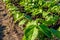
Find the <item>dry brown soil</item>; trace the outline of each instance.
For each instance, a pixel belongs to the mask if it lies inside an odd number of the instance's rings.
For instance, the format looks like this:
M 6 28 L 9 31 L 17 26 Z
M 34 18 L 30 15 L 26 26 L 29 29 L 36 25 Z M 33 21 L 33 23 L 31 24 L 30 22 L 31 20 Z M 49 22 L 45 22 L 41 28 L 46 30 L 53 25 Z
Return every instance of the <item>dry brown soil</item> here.
M 5 3 L 2 2 L 2 0 L 0 0 L 0 40 L 22 40 L 23 32 L 23 30 L 18 26 L 16 26 L 18 25 L 14 23 L 13 18 L 12 16 L 8 14 L 8 11 L 5 6 Z

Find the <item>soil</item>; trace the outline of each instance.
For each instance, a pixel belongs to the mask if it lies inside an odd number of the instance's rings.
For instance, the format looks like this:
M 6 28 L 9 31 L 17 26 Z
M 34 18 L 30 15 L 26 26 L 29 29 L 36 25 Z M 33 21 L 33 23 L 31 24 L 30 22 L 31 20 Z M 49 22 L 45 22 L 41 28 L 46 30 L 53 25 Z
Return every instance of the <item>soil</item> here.
M 23 35 L 23 31 L 18 25 L 14 23 L 13 18 L 9 13 L 8 15 L 8 11 L 5 6 L 5 3 L 4 3 L 0 0 L 0 40 L 22 40 Z

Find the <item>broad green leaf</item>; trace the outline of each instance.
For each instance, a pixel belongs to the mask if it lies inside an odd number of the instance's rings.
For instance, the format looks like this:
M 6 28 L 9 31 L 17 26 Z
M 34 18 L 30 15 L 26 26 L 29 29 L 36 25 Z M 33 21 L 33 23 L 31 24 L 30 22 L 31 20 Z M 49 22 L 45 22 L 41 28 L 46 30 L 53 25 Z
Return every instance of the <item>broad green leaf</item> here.
M 23 37 L 23 40 L 35 40 L 35 38 L 36 38 L 38 34 L 38 30 L 35 25 L 32 25 L 28 27 L 25 31 L 25 37 Z
M 26 28 L 27 27 L 31 25 L 37 25 L 37 22 L 34 20 L 30 21 L 26 24 Z
M 51 28 L 50 29 L 51 33 L 57 37 L 60 38 L 60 31 L 55 30 Z
M 38 29 L 35 27 L 33 32 L 31 40 L 35 40 L 36 36 L 37 38 L 38 33 Z
M 48 27 L 43 24 L 39 25 L 41 26 L 38 26 L 41 32 L 42 31 L 47 37 L 51 38 L 52 36 L 50 31 Z

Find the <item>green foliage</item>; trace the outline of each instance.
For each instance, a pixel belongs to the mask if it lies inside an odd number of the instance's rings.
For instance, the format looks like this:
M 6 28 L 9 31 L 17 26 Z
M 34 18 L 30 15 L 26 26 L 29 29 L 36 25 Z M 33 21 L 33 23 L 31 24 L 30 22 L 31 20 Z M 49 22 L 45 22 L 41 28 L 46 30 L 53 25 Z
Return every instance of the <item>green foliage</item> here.
M 23 13 L 18 10 L 20 9 L 15 6 L 13 6 L 15 5 L 11 3 L 11 0 L 4 0 L 2 1 L 6 2 L 6 7 L 10 12 L 13 16 L 14 18 L 15 24 L 18 20 L 19 21 L 19 25 L 24 25 L 25 23 L 24 34 L 23 40 L 35 40 L 35 39 L 39 37 L 37 36 L 41 36 L 40 38 L 44 37 L 45 36 L 46 36 L 51 39 L 53 39 L 53 36 L 55 36 L 59 38 L 60 38 L 60 31 L 47 27 L 50 25 L 55 25 L 55 24 L 60 17 L 60 3 L 59 5 L 60 0 L 20 0 L 20 2 L 18 4 L 24 7 L 24 10 L 26 13 Z M 33 19 L 34 16 L 35 19 Z M 43 40 L 45 38 L 41 39 Z M 43 35 L 42 37 L 41 34 Z M 27 13 L 27 12 L 28 12 L 29 13 Z M 30 13 L 32 14 L 29 14 Z M 27 15 L 28 14 L 30 15 Z M 26 22 L 27 22 L 27 23 L 26 24 Z M 40 31 L 40 34 L 39 33 Z
M 60 31 L 55 30 L 51 28 L 50 30 L 53 34 L 54 35 L 60 39 Z
M 37 37 L 38 33 L 38 28 L 37 30 L 36 25 L 30 25 L 29 27 L 25 29 L 25 39 L 23 37 L 23 40 L 27 40 L 30 39 L 28 40 L 33 40 Z
M 46 26 L 42 24 L 41 24 L 39 28 L 40 28 L 40 32 L 41 31 L 50 38 L 52 37 L 50 30 L 46 27 L 48 26 Z

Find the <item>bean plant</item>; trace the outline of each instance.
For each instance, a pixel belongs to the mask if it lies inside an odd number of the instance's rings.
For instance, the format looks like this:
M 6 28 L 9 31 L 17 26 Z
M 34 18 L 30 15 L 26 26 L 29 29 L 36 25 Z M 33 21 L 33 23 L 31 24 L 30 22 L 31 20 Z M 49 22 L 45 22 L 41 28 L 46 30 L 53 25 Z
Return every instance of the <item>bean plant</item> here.
M 57 29 L 56 31 L 55 29 L 50 27 L 49 29 L 49 26 L 54 25 L 55 25 L 58 20 L 59 18 L 60 20 L 60 0 L 20 0 L 18 1 L 20 2 L 17 2 L 18 4 L 24 7 L 24 8 L 23 12 L 20 11 L 18 7 L 17 7 L 11 2 L 12 0 L 5 0 L 2 1 L 6 3 L 6 7 L 9 11 L 10 14 L 14 17 L 14 21 L 15 23 L 18 22 L 18 25 L 23 27 L 22 28 L 24 31 L 24 35 L 22 39 L 23 40 L 36 40 L 38 38 L 40 40 L 45 40 L 45 36 L 46 37 L 50 39 L 53 40 L 55 39 L 52 37 L 56 36 L 59 40 L 60 38 L 60 31 Z M 14 0 L 13 1 L 17 1 L 19 0 Z M 24 28 L 23 26 L 24 24 L 25 26 Z

